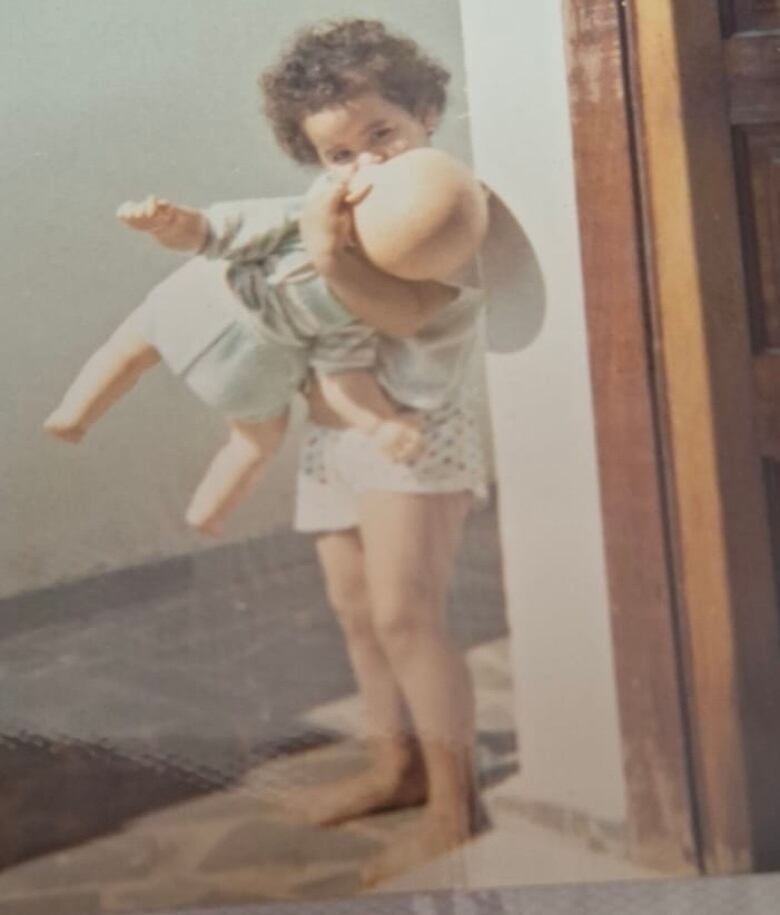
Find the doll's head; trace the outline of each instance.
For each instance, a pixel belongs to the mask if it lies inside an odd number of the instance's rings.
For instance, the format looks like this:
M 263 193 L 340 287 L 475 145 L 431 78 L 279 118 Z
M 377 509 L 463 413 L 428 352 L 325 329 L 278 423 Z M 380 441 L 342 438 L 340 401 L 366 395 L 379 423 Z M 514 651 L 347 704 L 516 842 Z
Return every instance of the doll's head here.
M 473 258 L 484 240 L 488 225 L 488 207 L 485 189 L 462 163 L 443 152 L 429 148 L 412 150 L 382 163 L 360 166 L 353 180 L 354 190 L 359 194 L 362 187 L 369 187 L 368 194 L 352 209 L 357 242 L 368 260 L 386 272 L 407 280 L 446 280 L 463 267 Z
M 260 77 L 265 109 L 281 147 L 301 164 L 320 164 L 333 173 L 351 168 L 363 155 L 369 155 L 377 164 L 360 168 L 356 181 L 369 181 L 373 189 L 354 211 L 357 238 L 368 259 L 383 270 L 405 279 L 445 279 L 472 258 L 484 236 L 487 223 L 487 206 L 482 188 L 465 167 L 443 153 L 426 148 L 445 106 L 449 72 L 426 55 L 413 40 L 389 32 L 380 21 L 351 19 L 314 25 L 300 32 L 279 62 Z
M 276 65 L 264 72 L 260 78 L 265 110 L 280 146 L 301 164 L 323 164 L 327 169 L 347 165 L 361 152 L 371 152 L 387 159 L 415 146 L 425 146 L 444 109 L 449 72 L 425 54 L 413 40 L 389 32 L 380 21 L 351 19 L 317 24 L 301 31 Z M 335 124 L 328 120 L 328 114 L 341 115 Z

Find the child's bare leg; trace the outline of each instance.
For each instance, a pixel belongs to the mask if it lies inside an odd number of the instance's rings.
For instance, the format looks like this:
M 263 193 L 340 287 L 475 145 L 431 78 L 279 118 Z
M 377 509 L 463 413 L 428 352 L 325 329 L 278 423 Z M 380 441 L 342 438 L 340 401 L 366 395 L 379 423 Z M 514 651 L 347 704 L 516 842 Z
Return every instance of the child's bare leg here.
M 331 825 L 385 810 L 417 805 L 426 800 L 427 782 L 418 745 L 412 734 L 404 701 L 394 675 L 374 628 L 365 577 L 363 550 L 360 536 L 356 529 L 326 533 L 319 536 L 316 543 L 319 561 L 325 577 L 328 599 L 344 634 L 349 657 L 362 702 L 364 729 L 370 755 L 366 768 L 345 777 L 302 788 L 298 786 L 282 794 L 281 803 L 298 816 L 316 825 Z
M 194 494 L 186 515 L 187 522 L 200 531 L 218 537 L 225 517 L 236 507 L 258 480 L 281 440 L 287 425 L 288 417 L 287 412 L 262 423 L 251 423 L 231 420 L 229 441 L 216 455 Z
M 411 714 L 424 761 L 428 785 L 426 810 L 405 841 L 398 842 L 371 862 L 363 874 L 367 883 L 375 883 L 463 843 L 479 828 L 479 808 L 474 760 L 475 731 L 473 690 L 464 660 L 452 644 L 446 630 L 445 601 L 452 568 L 471 497 L 466 493 L 424 494 L 366 492 L 361 499 L 361 531 L 374 625 L 394 676 Z
M 398 407 L 388 398 L 372 374 L 367 370 L 353 370 L 329 374 L 322 374 L 319 379 L 325 401 L 344 422 L 370 435 L 384 455 L 395 462 L 408 462 L 414 460 L 422 450 L 423 440 L 419 418 L 413 413 L 399 411 Z
M 135 326 L 131 316 L 112 335 L 107 342 L 90 357 L 66 392 L 60 404 L 44 422 L 44 429 L 62 440 L 73 443 L 79 442 L 91 425 L 97 420 L 118 400 L 130 390 L 144 371 L 159 362 L 160 357 L 157 349 L 141 336 Z

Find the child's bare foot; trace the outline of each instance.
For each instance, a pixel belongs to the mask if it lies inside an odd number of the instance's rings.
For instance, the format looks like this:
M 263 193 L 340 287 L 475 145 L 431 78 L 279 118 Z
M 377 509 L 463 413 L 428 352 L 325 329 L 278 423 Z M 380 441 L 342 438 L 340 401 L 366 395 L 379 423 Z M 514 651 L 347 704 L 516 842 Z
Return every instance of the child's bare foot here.
M 62 441 L 69 443 L 76 444 L 81 441 L 87 430 L 85 426 L 68 416 L 59 407 L 44 421 L 43 426 L 44 430 Z
M 458 815 L 444 816 L 427 810 L 421 819 L 410 828 L 407 835 L 401 836 L 388 847 L 367 862 L 361 871 L 361 883 L 366 888 L 370 888 L 461 846 L 474 836 L 474 830 L 467 825 L 467 818 Z
M 424 802 L 427 794 L 426 780 L 422 766 L 410 770 L 401 777 L 389 777 L 373 769 L 359 774 L 324 784 L 298 788 L 283 796 L 279 801 L 282 807 L 296 817 L 312 825 L 330 826 L 384 811 L 416 806 Z
M 372 434 L 372 438 L 380 450 L 389 460 L 399 463 L 409 463 L 413 461 L 420 455 L 424 445 L 420 418 L 414 414 L 404 413 L 380 423 Z

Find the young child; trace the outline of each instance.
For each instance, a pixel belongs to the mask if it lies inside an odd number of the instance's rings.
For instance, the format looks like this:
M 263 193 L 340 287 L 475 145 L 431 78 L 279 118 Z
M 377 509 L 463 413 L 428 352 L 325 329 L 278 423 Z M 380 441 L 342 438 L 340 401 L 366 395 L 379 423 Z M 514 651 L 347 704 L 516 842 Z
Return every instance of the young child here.
M 159 354 L 149 340 L 172 339 L 168 362 L 211 402 L 238 402 L 229 444 L 218 457 L 190 509 L 192 522 L 212 526 L 246 487 L 281 434 L 288 400 L 312 363 L 316 369 L 299 475 L 297 528 L 313 533 L 330 603 L 339 619 L 365 708 L 370 752 L 367 768 L 340 781 L 297 792 L 301 813 L 315 823 L 330 824 L 400 806 L 426 804 L 409 834 L 368 865 L 363 878 L 371 884 L 459 845 L 479 828 L 473 697 L 467 666 L 446 632 L 446 601 L 463 525 L 473 498 L 485 493 L 485 460 L 468 376 L 477 347 L 481 294 L 450 279 L 450 273 L 482 237 L 485 226 L 484 196 L 470 192 L 471 206 L 438 209 L 446 195 L 436 183 L 444 165 L 423 154 L 445 104 L 447 73 L 408 39 L 389 33 L 379 21 L 349 20 L 306 28 L 262 80 L 267 112 L 282 148 L 300 164 L 321 164 L 337 180 L 317 182 L 307 201 L 254 201 L 220 205 L 204 214 L 153 200 L 121 209 L 120 217 L 173 249 L 202 252 L 151 295 L 171 295 L 174 305 L 159 310 L 145 305 L 105 358 L 98 354 L 82 391 L 77 383 L 47 424 L 56 434 L 77 437 Z M 345 401 L 404 429 L 383 452 L 323 404 L 329 388 L 330 406 Z M 406 214 L 403 232 L 381 234 L 392 222 L 400 185 L 381 187 L 395 167 L 412 170 L 409 194 L 418 200 L 421 182 L 435 199 Z M 262 357 L 276 360 L 261 389 L 255 335 L 263 339 Z M 195 299 L 213 303 L 213 316 L 191 321 L 189 307 Z M 233 366 L 227 377 L 216 371 L 224 362 Z M 154 326 L 170 319 L 172 334 Z M 379 269 L 369 258 L 383 260 L 388 270 Z M 413 421 L 399 407 L 416 412 Z
M 368 275 L 337 218 L 336 196 L 320 221 L 317 265 L 331 288 L 354 314 L 384 333 L 378 338 L 376 378 L 394 401 L 417 411 L 422 445 L 419 457 L 411 463 L 390 462 L 352 428 L 344 428 L 323 404 L 316 378 L 309 395 L 310 412 L 300 451 L 295 527 L 313 536 L 329 602 L 338 619 L 362 701 L 368 753 L 365 766 L 331 782 L 293 788 L 283 800 L 310 823 L 333 824 L 393 808 L 422 804 L 420 814 L 410 819 L 408 832 L 366 863 L 361 879 L 371 885 L 459 846 L 483 826 L 475 766 L 474 698 L 467 666 L 447 630 L 447 600 L 465 520 L 474 499 L 485 495 L 487 457 L 481 427 L 479 332 L 484 296 L 467 289 L 423 283 L 426 292 L 410 306 L 405 286 L 389 290 L 376 275 Z M 415 44 L 372 21 L 350 20 L 313 26 L 301 33 L 264 83 L 278 137 L 297 159 L 333 167 L 372 152 L 399 164 L 412 153 L 400 151 L 425 144 L 444 104 L 447 74 L 424 57 Z
M 353 207 L 357 213 L 356 253 L 377 277 L 376 267 L 414 280 L 400 290 L 428 292 L 432 304 L 447 288 L 420 284 L 420 279 L 446 277 L 474 255 L 486 229 L 486 203 L 479 185 L 462 164 L 434 150 L 411 151 L 390 164 L 381 150 L 366 152 L 345 165 L 330 162 L 331 183 L 316 182 L 306 202 L 293 198 L 219 204 L 204 212 L 155 199 L 122 205 L 117 216 L 130 227 L 147 232 L 166 248 L 203 254 L 162 282 L 84 366 L 61 403 L 44 424 L 48 432 L 73 443 L 160 358 L 204 400 L 229 416 L 231 436 L 210 466 L 187 511 L 187 522 L 204 532 L 217 535 L 226 516 L 253 484 L 275 451 L 286 426 L 289 403 L 311 367 L 318 373 L 328 403 L 346 422 L 369 435 L 385 455 L 395 461 L 412 461 L 419 451 L 419 425 L 413 412 L 399 410 L 369 371 L 376 363 L 376 333 L 347 312 L 314 265 L 323 260 L 322 205 L 351 232 Z M 410 137 L 397 151 L 413 150 L 420 135 L 416 121 L 406 114 Z

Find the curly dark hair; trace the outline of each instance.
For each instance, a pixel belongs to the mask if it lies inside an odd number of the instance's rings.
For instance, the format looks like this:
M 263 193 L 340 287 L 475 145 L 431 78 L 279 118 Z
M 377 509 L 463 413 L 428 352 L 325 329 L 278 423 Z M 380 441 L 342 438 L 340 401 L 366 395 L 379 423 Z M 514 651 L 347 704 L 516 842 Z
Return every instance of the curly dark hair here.
M 263 107 L 281 148 L 301 164 L 318 163 L 318 154 L 302 130 L 303 117 L 350 99 L 366 91 L 376 91 L 384 98 L 419 118 L 429 112 L 439 116 L 446 106 L 446 87 L 450 78 L 448 71 L 425 53 L 413 40 L 390 32 L 381 21 L 361 19 L 346 19 L 319 23 L 301 30 L 276 65 L 263 72 L 259 79 L 264 101 Z

